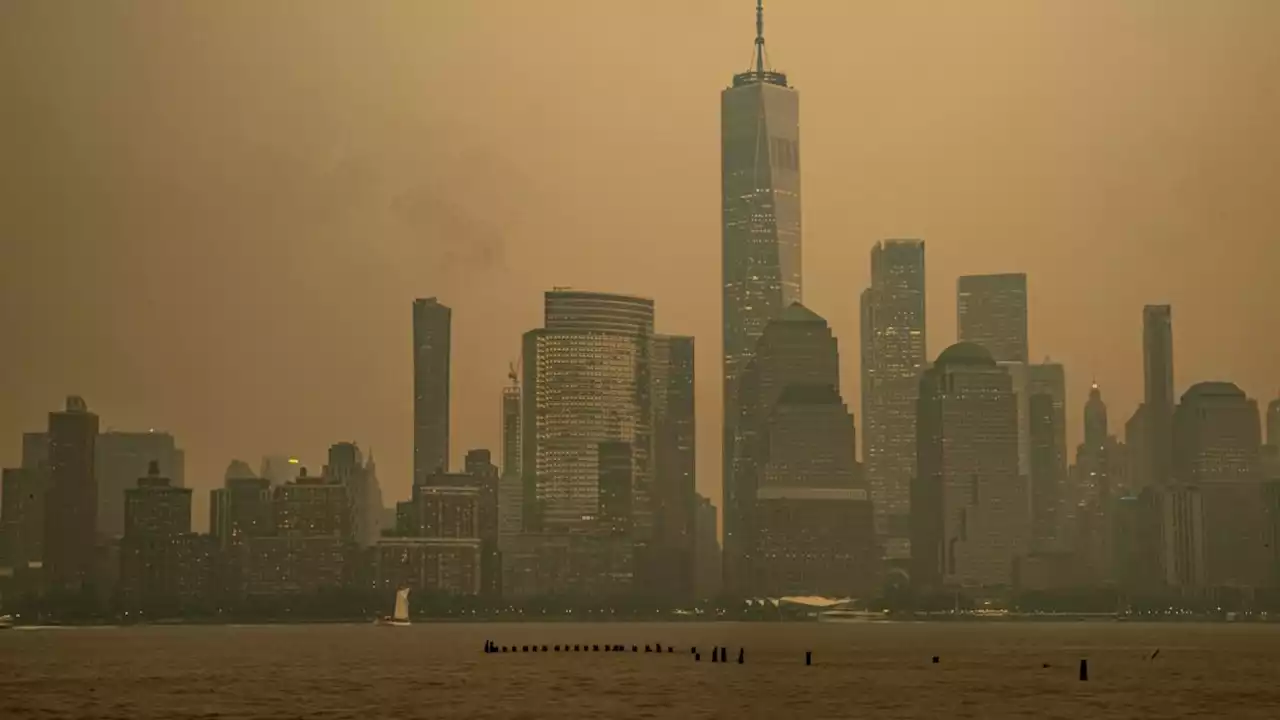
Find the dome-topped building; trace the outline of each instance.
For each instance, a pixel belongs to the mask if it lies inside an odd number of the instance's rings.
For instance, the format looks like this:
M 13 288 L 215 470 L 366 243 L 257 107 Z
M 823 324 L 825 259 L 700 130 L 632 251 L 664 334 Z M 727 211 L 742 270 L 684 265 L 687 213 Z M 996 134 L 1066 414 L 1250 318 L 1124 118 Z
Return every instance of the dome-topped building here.
M 936 366 L 953 365 L 971 365 L 996 366 L 996 362 L 992 354 L 987 349 L 980 345 L 972 342 L 959 342 L 950 346 L 939 355 L 935 363 Z

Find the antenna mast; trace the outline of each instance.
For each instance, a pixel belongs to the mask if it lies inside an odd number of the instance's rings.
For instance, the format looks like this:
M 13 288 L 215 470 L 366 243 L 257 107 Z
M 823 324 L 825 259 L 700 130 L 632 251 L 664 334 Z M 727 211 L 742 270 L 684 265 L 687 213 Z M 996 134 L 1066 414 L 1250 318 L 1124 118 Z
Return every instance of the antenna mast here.
M 755 39 L 756 57 L 756 66 L 755 68 L 758 79 L 762 79 L 764 72 L 764 43 L 765 43 L 763 31 L 763 0 L 757 0 L 756 17 L 756 26 L 757 34 Z

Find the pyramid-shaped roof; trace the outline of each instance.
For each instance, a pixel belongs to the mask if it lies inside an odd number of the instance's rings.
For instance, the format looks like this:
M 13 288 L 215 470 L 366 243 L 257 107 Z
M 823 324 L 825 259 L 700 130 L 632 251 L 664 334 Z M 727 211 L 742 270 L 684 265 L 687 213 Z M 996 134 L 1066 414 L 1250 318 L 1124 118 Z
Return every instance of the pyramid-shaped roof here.
M 811 322 L 826 323 L 825 319 L 820 316 L 799 302 L 793 302 L 782 312 L 778 319 L 784 322 Z

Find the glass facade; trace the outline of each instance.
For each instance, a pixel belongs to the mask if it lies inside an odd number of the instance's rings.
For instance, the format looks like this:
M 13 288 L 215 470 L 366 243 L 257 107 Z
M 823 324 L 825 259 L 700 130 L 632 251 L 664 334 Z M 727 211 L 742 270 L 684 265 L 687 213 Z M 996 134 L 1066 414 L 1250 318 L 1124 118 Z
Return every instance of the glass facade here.
M 862 293 L 862 397 L 863 459 L 876 515 L 876 533 L 884 539 L 886 555 L 893 558 L 909 557 L 910 482 L 915 473 L 915 418 L 919 378 L 927 363 L 924 242 L 917 240 L 890 240 L 876 244 L 871 253 L 871 286 Z
M 631 443 L 633 468 L 633 521 L 639 538 L 652 527 L 650 492 L 653 476 L 653 411 L 651 397 L 651 359 L 653 344 L 653 300 L 620 295 L 554 290 L 546 294 L 546 327 L 526 333 L 524 346 L 523 459 L 526 529 L 594 526 L 599 519 L 600 443 L 621 442 Z

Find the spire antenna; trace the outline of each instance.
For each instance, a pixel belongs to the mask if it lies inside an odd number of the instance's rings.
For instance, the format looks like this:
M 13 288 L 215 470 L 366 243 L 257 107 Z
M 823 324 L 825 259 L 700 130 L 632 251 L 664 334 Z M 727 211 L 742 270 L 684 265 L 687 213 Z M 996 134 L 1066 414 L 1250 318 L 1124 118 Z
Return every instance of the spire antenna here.
M 756 59 L 755 68 L 757 76 L 762 78 L 764 73 L 764 48 L 763 13 L 763 0 L 757 0 L 756 17 L 756 28 L 757 34 L 755 39 Z

